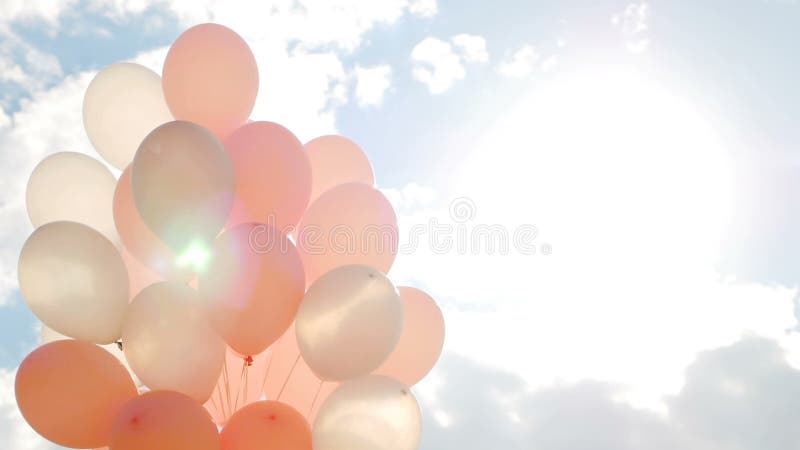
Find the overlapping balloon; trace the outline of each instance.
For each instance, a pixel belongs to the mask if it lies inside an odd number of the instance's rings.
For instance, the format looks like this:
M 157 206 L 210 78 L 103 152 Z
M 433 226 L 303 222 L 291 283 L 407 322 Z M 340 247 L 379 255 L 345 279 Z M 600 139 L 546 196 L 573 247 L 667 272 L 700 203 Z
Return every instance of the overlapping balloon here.
M 397 219 L 387 199 L 375 187 L 371 164 L 358 146 L 342 136 L 323 136 L 303 145 L 288 129 L 271 122 L 248 121 L 258 91 L 258 71 L 250 48 L 236 33 L 220 25 L 206 24 L 190 28 L 175 41 L 166 58 L 163 77 L 141 66 L 124 62 L 103 69 L 87 87 L 82 117 L 89 138 L 101 157 L 123 172 L 118 179 L 99 161 L 78 153 L 58 153 L 45 159 L 34 170 L 27 188 L 27 209 L 35 230 L 23 247 L 18 266 L 20 288 L 28 305 L 43 323 L 42 345 L 23 360 L 16 377 L 16 399 L 26 421 L 45 438 L 66 447 L 150 450 L 296 450 L 404 450 L 418 447 L 421 423 L 419 407 L 410 390 L 434 365 L 442 349 L 445 323 L 435 302 L 422 291 L 409 287 L 396 288 L 386 276 L 397 252 Z

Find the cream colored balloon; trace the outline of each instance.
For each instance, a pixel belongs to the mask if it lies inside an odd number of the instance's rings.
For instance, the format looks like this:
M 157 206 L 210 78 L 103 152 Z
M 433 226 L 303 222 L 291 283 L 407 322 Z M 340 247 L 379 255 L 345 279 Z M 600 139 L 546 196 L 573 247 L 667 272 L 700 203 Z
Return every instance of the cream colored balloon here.
M 170 281 L 154 284 L 144 289 L 135 297 L 126 314 L 122 329 L 123 350 L 129 363 L 142 382 L 152 390 L 171 390 L 183 393 L 202 403 L 208 400 L 217 383 L 225 358 L 225 343 L 212 329 L 201 309 L 199 296 L 195 290 L 180 282 Z
M 296 333 L 299 349 L 308 366 L 321 378 L 331 380 L 346 380 L 370 373 L 385 361 L 397 345 L 402 329 L 403 307 L 397 290 L 384 274 L 370 267 L 361 265 L 347 265 L 330 271 L 322 276 L 310 286 L 301 303 L 296 320 Z
M 123 317 L 128 304 L 129 284 L 127 269 L 116 247 L 100 233 L 85 225 L 73 222 L 60 221 L 48 223 L 36 229 L 23 246 L 18 265 L 18 277 L 21 292 L 26 302 L 35 315 L 49 327 L 60 333 L 73 338 L 104 344 L 115 342 L 119 338 Z
M 345 382 L 332 393 L 321 407 L 313 427 L 313 446 L 315 450 L 414 450 L 418 448 L 421 432 L 421 415 L 418 403 L 409 389 L 401 383 L 389 377 L 373 375 Z
M 141 382 L 129 366 L 123 352 L 117 343 L 100 345 L 100 347 L 112 354 L 128 371 L 137 387 L 142 386 Z M 55 331 L 43 324 L 41 324 L 40 343 L 42 345 L 59 340 L 72 339 L 67 336 L 61 334 Z
M 90 141 L 101 156 L 112 165 L 122 170 L 132 161 L 138 147 L 146 135 L 158 126 L 173 119 L 165 100 L 160 76 L 146 67 L 132 63 L 118 63 L 109 66 L 100 71 L 89 85 L 84 96 L 83 109 L 83 123 Z
M 112 209 L 116 179 L 104 164 L 85 154 L 70 152 L 61 152 L 50 155 L 36 166 L 29 179 L 26 191 L 26 204 L 29 217 L 34 227 L 38 227 L 47 223 L 57 221 L 72 221 L 87 225 L 100 232 L 115 244 L 120 241 L 114 224 Z

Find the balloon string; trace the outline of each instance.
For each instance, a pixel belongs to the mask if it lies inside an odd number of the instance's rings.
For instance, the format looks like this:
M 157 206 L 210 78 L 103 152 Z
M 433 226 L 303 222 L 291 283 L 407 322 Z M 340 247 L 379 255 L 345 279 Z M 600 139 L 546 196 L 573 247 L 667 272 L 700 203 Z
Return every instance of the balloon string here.
M 299 361 L 300 357 L 300 353 L 298 351 L 298 354 L 292 367 L 287 377 L 284 382 L 282 387 L 276 399 L 277 400 L 279 401 L 281 396 L 289 381 Z
M 224 367 L 223 373 L 223 377 L 225 385 L 225 388 L 227 396 L 227 401 L 228 411 L 231 415 L 232 413 L 231 409 L 230 411 L 231 403 L 231 399 L 230 388 L 228 378 L 227 364 L 225 364 Z
M 248 387 L 249 381 L 248 381 L 250 369 L 247 369 L 244 374 L 244 390 L 243 388 L 244 396 L 243 394 L 244 400 L 242 401 L 246 402 L 249 400 L 248 397 Z M 247 358 L 245 361 L 246 367 L 250 367 L 252 363 L 252 358 L 248 356 L 249 360 Z
M 311 418 L 310 417 L 314 409 L 316 403 L 321 392 L 324 382 L 321 378 L 320 382 L 317 390 L 315 395 L 314 396 L 312 401 L 311 406 L 307 415 L 307 418 Z
M 247 360 L 246 357 L 243 361 L 243 364 L 240 376 L 240 380 L 239 389 L 237 389 L 234 405 L 232 411 L 237 411 L 240 394 L 242 390 L 243 385 L 242 383 L 245 378 L 246 371 L 248 366 L 247 365 Z M 243 401 L 247 401 L 244 398 Z
M 272 350 L 270 354 L 270 358 L 266 368 L 261 386 L 262 391 L 266 388 L 266 383 L 270 370 L 275 354 L 277 350 L 277 342 L 281 341 L 279 339 L 276 343 L 276 348 Z
M 224 404 L 222 394 L 222 389 L 221 384 L 218 383 L 217 388 L 217 393 L 219 398 L 220 406 L 219 410 L 222 414 L 224 420 L 225 417 Z

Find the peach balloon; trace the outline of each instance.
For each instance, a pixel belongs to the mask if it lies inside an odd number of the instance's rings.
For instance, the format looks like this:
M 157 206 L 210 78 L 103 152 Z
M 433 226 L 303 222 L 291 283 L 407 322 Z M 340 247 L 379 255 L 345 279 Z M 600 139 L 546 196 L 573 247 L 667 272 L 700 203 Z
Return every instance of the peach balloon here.
M 295 328 L 294 323 L 279 340 L 270 348 L 271 354 L 269 358 L 264 386 L 264 392 L 267 399 L 280 401 L 290 405 L 307 418 L 309 423 L 312 423 L 321 405 L 327 397 L 340 383 L 321 380 L 309 367 L 300 355 L 295 334 Z
M 337 267 L 353 264 L 367 265 L 385 273 L 390 269 L 397 253 L 398 238 L 397 217 L 389 201 L 380 191 L 371 186 L 361 183 L 348 183 L 333 188 L 324 193 L 310 205 L 300 223 L 296 236 L 298 245 L 305 268 L 307 286 L 312 283 L 323 274 Z
M 308 204 L 311 188 L 311 168 L 306 154 L 301 143 L 289 130 L 278 124 L 269 122 L 252 122 L 238 129 L 223 142 L 233 162 L 236 179 L 236 193 L 234 205 L 228 222 L 228 226 L 248 222 L 257 222 L 272 225 L 285 234 L 291 233 L 289 227 L 296 226 Z
M 110 450 L 220 450 L 220 440 L 218 432 L 207 411 L 199 404 L 184 394 L 171 391 L 150 391 L 128 402 L 113 421 Z
M 186 281 L 194 276 L 191 267 L 178 267 L 175 252 L 171 249 L 157 236 L 150 229 L 143 221 L 135 205 L 131 182 L 131 169 L 129 165 L 124 171 L 117 182 L 113 200 L 113 213 L 115 225 L 125 249 L 123 256 L 132 255 L 142 263 L 165 278 Z
M 374 185 L 374 173 L 369 160 L 360 147 L 352 141 L 342 136 L 334 135 L 327 135 L 313 139 L 304 146 L 310 162 L 312 171 L 312 178 L 311 201 L 315 200 L 324 192 L 338 185 L 353 182 L 357 182 Z
M 221 450 L 312 450 L 312 441 L 310 428 L 304 417 L 297 411 L 287 404 L 274 401 L 262 401 L 249 405 L 236 413 L 222 431 L 221 436 Z
M 208 245 L 223 228 L 232 205 L 235 186 L 233 167 L 227 153 L 218 139 L 206 129 L 194 123 L 182 121 L 173 121 L 160 126 L 151 132 L 142 142 L 134 158 L 131 170 L 131 184 L 135 205 L 145 224 L 178 255 L 177 264 L 187 258 L 193 263 L 195 259 L 186 256 Z
M 216 386 L 209 399 L 204 406 L 211 415 L 215 423 L 220 426 L 224 426 L 233 414 L 245 406 L 261 399 L 263 392 L 263 388 L 271 352 L 268 350 L 258 355 L 250 356 L 244 356 L 228 348 L 226 354 L 226 361 Z
M 163 70 L 163 87 L 169 109 L 176 118 L 197 123 L 209 129 L 221 138 L 227 135 L 247 120 L 254 106 L 258 90 L 259 78 L 255 59 L 246 42 L 235 32 L 222 25 L 207 23 L 192 27 L 179 36 L 172 45 L 165 59 Z
M 398 287 L 403 306 L 403 327 L 400 339 L 394 351 L 386 362 L 373 373 L 389 376 L 408 386 L 412 386 L 424 378 L 427 373 L 433 368 L 441 353 L 445 338 L 444 320 L 441 311 L 434 300 L 424 292 L 412 287 Z
M 279 338 L 292 323 L 304 294 L 304 274 L 302 262 L 295 247 L 288 238 L 273 227 L 261 224 L 250 223 L 238 225 L 226 231 L 218 237 L 212 248 L 209 267 L 200 274 L 198 285 L 200 293 L 208 304 L 211 322 L 230 347 L 242 355 L 255 355 L 260 353 Z
M 114 356 L 97 346 L 88 342 L 73 340 L 59 340 L 41 346 L 23 360 L 16 375 L 15 392 L 17 403 L 23 416 L 33 429 L 46 438 L 59 445 L 76 448 L 89 448 L 103 446 L 109 443 L 114 418 L 126 402 L 136 397 L 137 390 L 127 371 Z

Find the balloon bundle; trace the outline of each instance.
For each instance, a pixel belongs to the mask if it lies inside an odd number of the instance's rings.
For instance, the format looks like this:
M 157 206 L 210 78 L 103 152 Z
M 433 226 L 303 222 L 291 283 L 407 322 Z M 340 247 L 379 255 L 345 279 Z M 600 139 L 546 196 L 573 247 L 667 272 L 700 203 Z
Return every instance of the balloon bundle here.
M 40 435 L 64 447 L 122 450 L 296 450 L 404 450 L 418 447 L 421 424 L 419 407 L 408 387 L 422 379 L 437 361 L 445 338 L 442 313 L 428 294 L 411 287 L 395 287 L 386 275 L 397 254 L 397 218 L 390 204 L 375 186 L 370 162 L 358 145 L 341 136 L 322 136 L 303 145 L 289 130 L 273 122 L 249 121 L 260 82 L 254 55 L 241 37 L 222 25 L 204 24 L 188 29 L 172 44 L 160 75 L 136 63 L 118 63 L 101 70 L 87 87 L 83 106 L 84 125 L 90 142 L 107 163 L 122 172 L 118 179 L 106 165 L 84 154 L 65 152 L 48 156 L 33 171 L 25 194 L 28 212 L 35 229 L 22 248 L 18 266 L 19 285 L 25 301 L 43 324 L 42 345 L 23 360 L 16 376 L 16 400 L 25 419 Z

